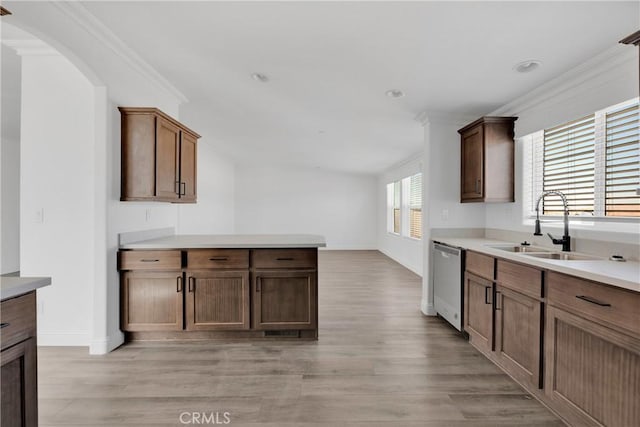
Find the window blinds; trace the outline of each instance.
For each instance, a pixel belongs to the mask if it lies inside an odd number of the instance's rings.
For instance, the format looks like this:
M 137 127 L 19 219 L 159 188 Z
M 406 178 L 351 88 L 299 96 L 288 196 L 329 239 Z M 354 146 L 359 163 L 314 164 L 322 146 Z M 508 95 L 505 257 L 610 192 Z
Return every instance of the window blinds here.
M 605 183 L 605 211 L 607 216 L 640 216 L 640 197 L 636 193 L 636 189 L 640 187 L 640 153 L 639 130 L 639 108 L 637 103 L 629 107 L 606 113 L 606 150 Z
M 595 114 L 585 117 L 544 131 L 543 191 L 555 190 L 565 194 L 568 201 L 570 213 L 575 214 L 594 213 L 594 158 L 595 136 Z M 548 215 L 563 215 L 562 201 L 558 198 L 550 197 L 543 200 L 543 214 Z
M 410 198 L 409 202 L 410 212 L 410 237 L 421 239 L 422 235 L 422 174 L 418 173 L 410 177 Z
M 400 228 L 401 224 L 400 222 L 401 214 L 401 181 L 394 182 L 393 215 L 393 232 L 399 234 L 401 230 Z

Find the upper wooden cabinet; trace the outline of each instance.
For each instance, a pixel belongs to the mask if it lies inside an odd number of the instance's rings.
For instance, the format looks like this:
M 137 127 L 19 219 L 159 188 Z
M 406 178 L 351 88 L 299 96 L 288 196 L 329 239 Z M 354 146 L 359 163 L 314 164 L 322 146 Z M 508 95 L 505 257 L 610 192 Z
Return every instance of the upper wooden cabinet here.
M 197 140 L 200 136 L 180 123 L 156 108 L 132 108 L 120 107 L 122 128 L 121 141 L 122 150 L 121 201 L 160 201 L 186 203 L 195 203 L 197 192 L 197 168 Z
M 483 117 L 457 131 L 461 134 L 461 202 L 514 202 L 514 123 L 518 117 Z

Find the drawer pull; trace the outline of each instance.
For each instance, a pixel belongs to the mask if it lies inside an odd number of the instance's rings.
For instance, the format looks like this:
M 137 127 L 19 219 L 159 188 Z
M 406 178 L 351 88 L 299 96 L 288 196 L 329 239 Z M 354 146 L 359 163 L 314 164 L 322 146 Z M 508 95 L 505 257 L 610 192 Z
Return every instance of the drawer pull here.
M 158 262 L 161 260 L 157 259 L 141 259 L 141 262 Z
M 4 323 L 0 323 L 0 329 L 10 326 L 10 323 L 6 322 L 2 322 Z
M 276 259 L 279 261 L 292 261 L 295 259 L 291 257 L 280 257 Z
M 188 292 L 194 292 L 195 286 L 195 280 L 193 277 L 189 277 L 188 280 Z
M 228 259 L 228 257 L 213 257 L 208 259 L 211 261 L 227 261 Z
M 609 303 L 603 302 L 588 296 L 583 295 L 579 295 L 575 297 L 577 298 L 586 301 L 590 303 L 605 307 L 609 307 L 612 305 Z

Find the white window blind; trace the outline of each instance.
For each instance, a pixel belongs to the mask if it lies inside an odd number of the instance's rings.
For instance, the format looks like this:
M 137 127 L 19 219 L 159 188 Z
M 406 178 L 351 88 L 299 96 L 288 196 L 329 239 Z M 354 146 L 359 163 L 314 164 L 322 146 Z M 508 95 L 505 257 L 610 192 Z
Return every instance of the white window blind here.
M 639 112 L 638 104 L 606 113 L 606 147 L 605 186 L 605 211 L 607 216 L 640 216 L 640 197 L 636 194 L 636 190 L 640 185 L 640 154 L 639 131 Z
M 410 213 L 410 237 L 420 239 L 422 236 L 422 174 L 418 173 L 410 177 L 410 199 L 409 203 Z
M 571 214 L 593 214 L 594 206 L 595 114 L 585 117 L 544 131 L 543 184 L 543 191 L 555 190 L 566 194 Z M 543 214 L 548 215 L 563 215 L 562 201 L 558 198 L 546 198 L 543 202 Z
M 397 181 L 393 183 L 394 190 L 393 199 L 393 232 L 400 234 L 401 230 L 401 181 Z
M 519 138 L 519 142 L 523 145 L 524 162 L 523 167 L 523 199 L 527 201 L 522 208 L 525 216 L 535 215 L 535 204 L 539 195 L 546 191 L 555 190 L 564 193 L 567 197 L 571 214 L 598 217 L 640 217 L 640 197 L 637 192 L 640 187 L 640 112 L 637 98 L 620 104 L 600 110 L 589 116 Z M 560 198 L 548 197 L 541 203 L 541 211 L 546 215 L 562 215 L 562 207 Z

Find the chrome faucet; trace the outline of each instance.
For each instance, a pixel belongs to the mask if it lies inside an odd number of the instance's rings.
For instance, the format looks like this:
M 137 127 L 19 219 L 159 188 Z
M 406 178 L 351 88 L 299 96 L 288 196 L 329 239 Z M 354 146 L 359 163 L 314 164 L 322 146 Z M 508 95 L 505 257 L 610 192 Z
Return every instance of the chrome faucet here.
M 569 252 L 571 249 L 569 231 L 569 209 L 567 200 L 565 195 L 558 191 L 547 191 L 540 195 L 536 204 L 536 217 L 534 235 L 538 236 L 542 235 L 540 226 L 539 211 L 539 205 L 543 198 L 548 195 L 558 195 L 562 200 L 564 208 L 564 236 L 560 239 L 555 239 L 550 233 L 546 233 L 555 245 L 562 244 L 562 251 Z

